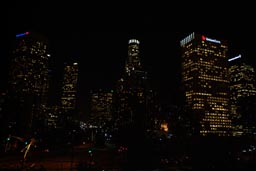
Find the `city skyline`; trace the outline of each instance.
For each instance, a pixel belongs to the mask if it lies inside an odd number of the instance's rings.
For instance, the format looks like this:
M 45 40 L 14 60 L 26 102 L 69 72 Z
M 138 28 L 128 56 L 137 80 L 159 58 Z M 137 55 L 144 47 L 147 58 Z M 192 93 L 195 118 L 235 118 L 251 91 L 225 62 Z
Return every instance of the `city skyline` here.
M 106 1 L 106 5 L 99 2 L 94 4 L 65 1 L 57 3 L 39 0 L 34 2 L 20 1 L 7 4 L 7 25 L 2 25 L 8 32 L 2 32 L 1 47 L 2 56 L 0 64 L 1 73 L 0 96 L 0 122 L 2 129 L 0 155 L 2 156 L 0 168 L 11 170 L 41 169 L 100 170 L 117 170 L 121 171 L 134 170 L 197 170 L 245 169 L 255 167 L 256 151 L 256 90 L 255 79 L 256 63 L 254 42 L 256 35 L 250 30 L 252 24 L 247 9 L 244 14 L 221 5 L 217 8 L 210 9 L 211 4 L 199 10 L 183 2 L 181 10 L 176 3 L 166 5 L 161 2 L 144 3 L 142 7 L 137 3 L 113 3 Z M 241 32 L 240 26 L 247 30 Z M 220 10 L 225 7 L 225 14 Z M 234 11 L 228 13 L 227 8 Z
M 125 61 L 127 57 L 127 48 L 128 40 L 134 38 L 140 40 L 141 57 L 143 69 L 148 72 L 149 79 L 165 101 L 169 103 L 177 103 L 180 75 L 179 71 L 181 66 L 180 59 L 180 52 L 179 41 L 194 31 L 168 31 L 168 27 L 161 27 L 167 25 L 162 22 L 169 18 L 166 16 L 161 18 L 160 14 L 156 16 L 138 13 L 138 18 L 134 19 L 132 23 L 128 22 L 131 19 L 127 16 L 120 20 L 110 14 L 98 17 L 79 9 L 74 12 L 68 11 L 65 5 L 57 10 L 51 6 L 47 7 L 47 3 L 31 8 L 24 4 L 14 5 L 8 8 L 7 41 L 2 40 L 3 46 L 2 45 L 3 57 L 1 63 L 1 78 L 7 81 L 10 57 L 8 53 L 16 34 L 22 33 L 28 31 L 35 31 L 40 33 L 49 39 L 50 47 L 52 56 L 51 59 L 53 72 L 59 80 L 64 69 L 64 63 L 73 58 L 77 58 L 79 66 L 79 95 L 82 103 L 85 103 L 90 89 L 105 88 L 112 88 L 124 69 Z M 243 58 L 248 59 L 249 63 L 255 65 L 254 51 L 253 46 L 249 43 L 254 39 L 254 35 L 247 35 L 236 30 L 221 30 L 213 31 L 197 31 L 199 33 L 215 39 L 223 39 L 228 40 L 230 57 L 241 54 Z M 6 84 L 1 84 L 0 91 L 5 92 Z M 134 9 L 130 12 L 138 10 Z
M 126 57 L 127 59 L 127 50 L 128 40 L 134 38 L 138 39 L 141 43 L 140 44 L 142 64 L 143 69 L 149 73 L 149 78 L 153 86 L 160 94 L 164 101 L 175 103 L 179 95 L 178 88 L 179 90 L 180 73 L 179 73 L 181 65 L 180 62 L 179 41 L 189 34 L 180 32 L 129 32 L 89 32 L 85 35 L 82 36 L 78 31 L 76 35 L 70 35 L 58 40 L 58 35 L 47 38 L 49 39 L 52 58 L 51 60 L 53 68 L 53 72 L 61 79 L 61 74 L 65 63 L 72 59 L 78 61 L 79 69 L 80 73 L 78 82 L 80 87 L 79 94 L 80 103 L 86 103 L 88 96 L 89 89 L 106 88 L 112 89 L 124 68 Z M 248 59 L 249 63 L 253 65 L 252 49 L 241 46 L 240 42 L 234 40 L 239 37 L 231 39 L 230 34 L 223 35 L 209 32 L 210 33 L 205 33 L 206 36 L 218 39 L 223 37 L 228 41 L 230 46 L 229 49 L 230 58 L 238 54 L 241 54 L 243 58 Z M 7 78 L 8 70 L 8 58 L 7 54 L 3 60 L 2 67 L 2 77 Z M 11 40 L 15 37 L 13 32 L 8 41 L 10 46 Z M 72 45 L 71 39 L 75 39 L 75 45 Z M 41 33 L 47 35 L 46 31 Z M 2 91 L 4 91 L 3 84 L 2 86 Z

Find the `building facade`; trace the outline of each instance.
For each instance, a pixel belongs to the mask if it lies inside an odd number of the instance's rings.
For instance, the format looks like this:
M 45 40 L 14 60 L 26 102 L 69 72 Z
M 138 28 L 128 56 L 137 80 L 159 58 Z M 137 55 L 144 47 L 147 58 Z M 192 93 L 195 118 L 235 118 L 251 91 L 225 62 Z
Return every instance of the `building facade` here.
M 64 68 L 64 72 L 62 88 L 61 102 L 61 106 L 64 113 L 70 113 L 76 110 L 77 106 L 77 99 L 78 81 L 78 63 L 75 62 L 71 64 L 65 64 Z
M 12 53 L 12 59 L 10 68 L 10 72 L 8 84 L 8 92 L 9 104 L 10 113 L 11 120 L 14 120 L 18 122 L 19 127 L 26 129 L 35 127 L 39 125 L 39 121 L 43 121 L 45 117 L 41 109 L 47 104 L 47 100 L 49 87 L 49 76 L 48 78 L 50 56 L 49 51 L 48 40 L 40 34 L 33 32 L 24 32 L 26 33 L 17 34 L 16 37 Z
M 197 123 L 198 127 L 196 132 L 203 136 L 211 134 L 219 136 L 229 136 L 231 128 L 231 121 L 229 117 L 229 90 L 228 67 L 228 48 L 227 41 L 214 39 L 200 34 L 193 33 L 192 33 L 180 41 L 182 64 L 182 83 L 184 90 L 186 105 L 192 115 Z
M 97 126 L 103 125 L 107 122 L 112 120 L 113 112 L 113 90 L 106 90 L 100 89 L 98 90 L 91 90 L 90 95 L 90 108 L 91 106 L 90 117 L 91 121 L 95 123 L 96 124 L 101 124 Z
M 140 43 L 137 39 L 130 39 L 128 42 L 128 54 L 127 58 L 125 62 L 124 71 L 120 79 L 118 80 L 115 93 L 116 116 L 115 116 L 118 124 L 122 125 L 134 123 L 138 121 L 146 118 L 146 106 L 147 76 L 147 72 L 143 70 L 140 57 L 140 51 L 139 47 Z
M 244 118 L 243 122 L 235 122 L 233 126 L 234 126 L 234 134 L 235 136 L 239 136 L 245 133 L 246 134 L 252 132 L 250 127 L 247 127 L 252 124 L 247 123 L 252 121 L 253 121 L 253 117 L 250 117 L 246 119 L 246 117 L 241 115 L 245 115 L 245 111 L 251 113 L 254 111 L 249 111 L 246 109 L 253 108 L 246 105 L 250 104 L 250 105 L 254 102 L 250 102 L 247 100 L 254 99 L 250 97 L 256 96 L 255 77 L 255 71 L 253 67 L 253 66 L 247 64 L 245 60 L 243 59 L 241 55 L 238 55 L 234 57 L 229 59 L 229 67 L 230 89 L 230 95 L 231 113 L 231 117 L 234 121 L 238 121 L 242 118 Z M 243 102 L 247 101 L 247 103 Z M 250 120 L 249 118 L 251 118 L 251 121 Z

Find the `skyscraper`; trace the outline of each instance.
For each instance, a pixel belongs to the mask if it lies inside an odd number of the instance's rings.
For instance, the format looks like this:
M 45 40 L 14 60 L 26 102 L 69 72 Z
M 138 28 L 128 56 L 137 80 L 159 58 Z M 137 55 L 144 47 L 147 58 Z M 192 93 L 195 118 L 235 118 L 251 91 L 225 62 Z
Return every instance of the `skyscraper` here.
M 128 58 L 126 59 L 125 68 L 125 73 L 130 76 L 132 71 L 141 70 L 142 68 L 140 56 L 139 46 L 140 42 L 136 39 L 130 39 L 128 43 Z
M 106 122 L 111 120 L 112 119 L 113 105 L 113 90 L 106 90 L 101 89 L 92 91 L 91 92 L 91 105 L 90 103 L 91 109 L 91 113 L 90 111 L 91 116 L 90 117 L 93 122 L 103 125 Z M 99 124 L 98 126 L 100 126 Z
M 255 73 L 254 68 L 250 65 L 248 65 L 241 55 L 238 55 L 234 57 L 229 59 L 229 67 L 230 89 L 230 95 L 231 113 L 232 119 L 235 121 L 239 120 L 239 118 L 244 118 L 245 120 L 245 116 L 241 116 L 246 112 L 240 109 L 245 108 L 249 108 L 243 105 L 253 104 L 252 103 L 248 103 L 249 98 L 248 97 L 252 96 L 256 96 L 255 77 Z M 234 125 L 234 134 L 236 135 L 240 135 L 244 132 L 246 133 L 250 132 L 249 124 L 247 123 L 249 118 L 247 118 L 245 123 L 235 124 Z M 243 101 L 247 101 L 247 103 L 243 103 Z M 252 113 L 252 110 L 247 112 Z
M 228 48 L 227 41 L 210 38 L 204 35 L 197 34 L 193 32 L 189 35 L 180 41 L 182 62 L 182 82 L 184 89 L 186 105 L 189 110 L 191 115 L 195 118 L 199 125 L 200 125 L 197 132 L 204 136 L 211 134 L 222 136 L 230 136 L 231 122 L 229 118 L 229 90 L 228 67 Z
M 13 119 L 16 118 L 15 121 L 19 122 L 19 127 L 25 128 L 31 128 L 33 124 L 38 126 L 37 121 L 45 117 L 41 111 L 41 108 L 47 104 L 47 100 L 49 85 L 49 79 L 48 75 L 49 69 L 49 61 L 50 57 L 48 44 L 48 40 L 40 34 L 33 32 L 26 32 L 16 35 L 15 44 L 12 54 L 13 56 L 11 64 L 10 71 L 8 91 L 8 96 L 10 99 L 10 104 L 15 106 L 10 106 L 10 112 L 14 115 Z
M 142 116 L 138 116 L 138 110 L 145 110 L 146 100 L 147 78 L 147 73 L 142 68 L 140 56 L 139 46 L 140 42 L 136 39 L 130 39 L 128 42 L 128 55 L 125 64 L 125 69 L 123 73 L 122 72 L 122 77 L 118 81 L 116 91 L 115 93 L 116 105 L 117 106 L 116 111 L 118 122 L 120 124 L 134 123 L 139 117 L 143 117 L 145 111 L 139 113 Z
M 71 64 L 65 64 L 64 69 L 64 75 L 62 87 L 61 105 L 64 112 L 72 112 L 76 109 L 77 105 L 77 100 L 78 76 L 78 63 L 75 62 Z

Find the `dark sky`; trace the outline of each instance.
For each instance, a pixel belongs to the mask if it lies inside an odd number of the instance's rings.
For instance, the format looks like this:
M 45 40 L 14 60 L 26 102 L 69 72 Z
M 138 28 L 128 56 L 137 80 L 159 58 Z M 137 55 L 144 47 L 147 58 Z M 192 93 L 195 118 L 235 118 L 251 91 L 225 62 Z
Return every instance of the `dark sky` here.
M 178 53 L 179 41 L 195 30 L 177 31 L 173 31 L 170 26 L 166 27 L 174 22 L 168 23 L 168 19 L 173 20 L 165 15 L 163 18 L 160 14 L 156 15 L 147 12 L 145 13 L 140 13 L 139 8 L 132 9 L 129 14 L 122 17 L 118 16 L 121 9 L 111 13 L 98 12 L 101 10 L 89 10 L 91 6 L 86 6 L 82 8 L 67 7 L 70 5 L 65 3 L 65 7 L 61 6 L 57 7 L 41 3 L 36 5 L 32 8 L 26 4 L 14 4 L 8 8 L 7 33 L 7 41 L 0 42 L 4 44 L 3 55 L 1 59 L 1 77 L 6 81 L 9 56 L 8 55 L 9 46 L 16 33 L 24 32 L 28 30 L 34 30 L 43 34 L 49 38 L 52 56 L 53 70 L 58 75 L 61 71 L 64 62 L 73 58 L 77 58 L 80 70 L 79 87 L 81 103 L 85 103 L 88 96 L 88 91 L 92 88 L 112 88 L 119 77 L 124 67 L 124 63 L 127 56 L 128 40 L 131 38 L 137 38 L 141 43 L 140 47 L 142 64 L 149 75 L 153 88 L 157 89 L 163 99 L 171 103 L 175 103 L 179 94 L 179 77 L 180 57 Z M 231 56 L 241 54 L 250 61 L 250 63 L 255 64 L 255 56 L 254 45 L 250 43 L 256 35 L 250 35 L 237 29 L 226 29 L 226 31 L 209 31 L 201 29 L 197 32 L 216 39 L 226 39 L 229 43 Z M 5 83 L 0 86 L 3 89 Z

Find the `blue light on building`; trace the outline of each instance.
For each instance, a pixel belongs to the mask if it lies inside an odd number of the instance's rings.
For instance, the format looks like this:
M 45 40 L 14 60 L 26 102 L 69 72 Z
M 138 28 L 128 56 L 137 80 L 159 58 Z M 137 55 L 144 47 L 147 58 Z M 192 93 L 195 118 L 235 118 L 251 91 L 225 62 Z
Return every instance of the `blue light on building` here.
M 21 37 L 29 34 L 29 32 L 25 32 L 25 33 L 16 34 L 16 37 Z

